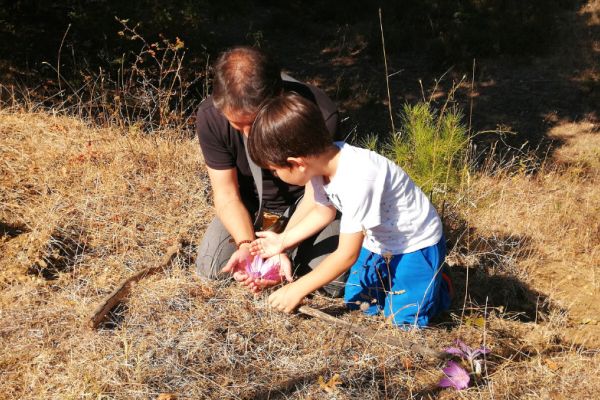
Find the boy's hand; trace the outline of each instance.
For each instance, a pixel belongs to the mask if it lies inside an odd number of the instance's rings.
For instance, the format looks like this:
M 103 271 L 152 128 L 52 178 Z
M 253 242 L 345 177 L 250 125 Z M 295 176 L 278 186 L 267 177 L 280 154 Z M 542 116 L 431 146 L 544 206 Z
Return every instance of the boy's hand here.
M 293 282 L 281 288 L 270 295 L 268 299 L 268 302 L 270 306 L 276 309 L 287 313 L 291 313 L 300 303 L 305 296 L 305 295 Z
M 270 231 L 256 232 L 256 235 L 259 238 L 250 244 L 250 250 L 251 254 L 256 255 L 260 255 L 264 258 L 268 258 L 279 254 L 284 251 L 283 240 L 284 236 Z

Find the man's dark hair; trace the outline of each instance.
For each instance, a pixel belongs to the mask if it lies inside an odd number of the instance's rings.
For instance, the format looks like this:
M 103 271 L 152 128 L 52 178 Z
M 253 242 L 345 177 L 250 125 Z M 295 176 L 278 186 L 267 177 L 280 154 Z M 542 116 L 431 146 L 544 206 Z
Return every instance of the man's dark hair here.
M 333 142 L 332 136 L 326 126 L 319 108 L 312 102 L 293 92 L 286 92 L 266 102 L 257 115 L 250 133 L 248 141 L 248 151 L 253 161 L 262 168 L 266 168 L 270 165 L 277 166 L 290 166 L 287 157 L 298 157 L 315 156 L 323 153 Z
M 247 114 L 255 114 L 264 101 L 280 93 L 282 89 L 282 81 L 279 67 L 266 53 L 259 49 L 248 47 L 235 47 L 221 54 L 214 65 L 213 94 L 213 103 L 219 110 Z

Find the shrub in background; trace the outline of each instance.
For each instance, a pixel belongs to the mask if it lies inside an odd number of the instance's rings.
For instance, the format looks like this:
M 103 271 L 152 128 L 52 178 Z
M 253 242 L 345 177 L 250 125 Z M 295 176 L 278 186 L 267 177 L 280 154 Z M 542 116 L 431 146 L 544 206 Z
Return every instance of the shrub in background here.
M 440 110 L 436 110 L 430 102 L 422 102 L 415 105 L 405 105 L 402 114 L 402 124 L 399 131 L 393 134 L 391 138 L 382 150 L 385 155 L 400 165 L 432 200 L 438 202 L 446 198 L 447 194 L 456 191 L 468 171 L 467 151 L 469 144 L 468 130 L 462 121 L 462 112 L 456 107 L 444 107 Z

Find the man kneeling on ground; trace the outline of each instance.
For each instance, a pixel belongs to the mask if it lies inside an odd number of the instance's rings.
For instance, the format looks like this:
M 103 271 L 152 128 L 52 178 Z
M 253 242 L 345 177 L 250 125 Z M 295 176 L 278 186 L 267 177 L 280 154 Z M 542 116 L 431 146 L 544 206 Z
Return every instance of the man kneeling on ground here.
M 279 282 L 250 278 L 242 267 L 250 257 L 249 248 L 251 242 L 256 238 L 255 231 L 263 230 L 268 220 L 293 214 L 285 229 L 295 226 L 314 205 L 312 196 L 303 197 L 304 187 L 286 183 L 275 176 L 267 169 L 260 169 L 249 159 L 246 148 L 246 142 L 255 118 L 264 102 L 285 92 L 294 92 L 318 106 L 327 130 L 335 137 L 338 126 L 338 112 L 334 103 L 319 89 L 314 86 L 299 82 L 282 73 L 276 63 L 261 50 L 247 47 L 236 47 L 221 54 L 214 66 L 213 94 L 202 102 L 197 113 L 196 129 L 212 187 L 216 216 L 208 226 L 198 251 L 196 272 L 202 277 L 210 279 L 226 278 L 231 273 L 236 280 L 245 284 L 254 292 Z M 309 272 L 337 247 L 339 231 L 339 217 L 318 232 L 304 240 L 286 254 L 279 255 L 283 273 L 288 282 L 294 275 L 303 275 Z M 325 292 L 336 297 L 342 295 L 345 277 L 341 277 L 324 288 Z

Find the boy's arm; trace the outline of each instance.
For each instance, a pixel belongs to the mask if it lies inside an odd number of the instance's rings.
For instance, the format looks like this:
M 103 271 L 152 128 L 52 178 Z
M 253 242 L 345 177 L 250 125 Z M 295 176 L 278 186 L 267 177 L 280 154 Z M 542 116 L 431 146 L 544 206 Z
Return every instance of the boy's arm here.
M 255 232 L 258 239 L 253 242 L 250 247 L 251 255 L 260 254 L 264 259 L 281 253 L 294 247 L 307 238 L 315 234 L 321 230 L 332 221 L 334 220 L 336 213 L 335 208 L 316 204 L 305 217 L 293 227 L 279 234 L 269 231 Z
M 286 227 L 286 231 L 290 229 L 297 225 L 316 205 L 314 198 L 314 190 L 311 182 L 309 181 L 305 186 L 304 194 L 302 198 L 295 209 Z
M 276 234 L 272 232 L 257 232 L 256 236 L 261 238 L 252 243 L 251 250 L 252 254 L 260 254 L 264 257 L 269 257 L 280 253 L 294 247 L 307 238 L 317 233 L 334 220 L 337 212 L 333 206 L 326 206 L 315 203 L 312 185 L 309 181 L 305 187 L 305 194 L 297 209 L 296 209 L 284 231 L 280 234 Z
M 336 211 L 334 207 L 320 205 L 315 203 L 311 210 L 298 222 L 290 228 L 285 230 L 281 235 L 283 251 L 294 247 L 304 240 L 317 233 L 334 220 L 336 215 Z
M 323 260 L 315 269 L 295 282 L 286 285 L 269 296 L 269 304 L 273 307 L 281 311 L 290 312 L 294 310 L 306 295 L 334 280 L 353 265 L 360 253 L 364 236 L 362 232 L 358 232 L 350 234 L 341 233 L 339 237 L 339 244 L 337 249 Z

